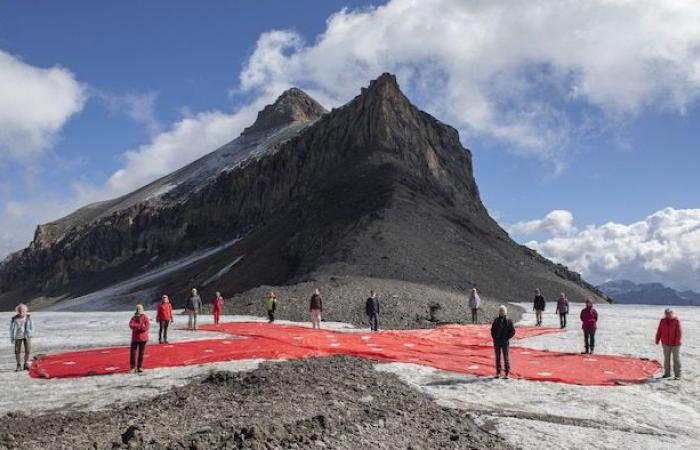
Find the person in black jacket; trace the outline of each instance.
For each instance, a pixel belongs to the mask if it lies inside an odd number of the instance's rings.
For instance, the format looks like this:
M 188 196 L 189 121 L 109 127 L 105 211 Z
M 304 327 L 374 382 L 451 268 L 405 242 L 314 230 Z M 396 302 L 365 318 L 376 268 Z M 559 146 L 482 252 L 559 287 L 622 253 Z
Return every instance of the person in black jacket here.
M 507 307 L 502 304 L 499 308 L 499 316 L 492 322 L 491 333 L 494 345 L 496 360 L 496 378 L 500 378 L 501 368 L 501 353 L 503 356 L 505 373 L 503 378 L 508 379 L 510 370 L 509 351 L 509 340 L 516 334 L 512 320 L 507 317 Z
M 369 319 L 369 323 L 371 331 L 378 331 L 379 324 L 378 319 L 380 311 L 379 299 L 374 291 L 370 291 L 370 297 L 366 301 L 366 313 Z
M 542 326 L 542 315 L 545 308 L 545 299 L 541 294 L 540 289 L 535 289 L 535 296 L 533 302 L 533 308 L 535 312 L 536 316 L 536 326 Z

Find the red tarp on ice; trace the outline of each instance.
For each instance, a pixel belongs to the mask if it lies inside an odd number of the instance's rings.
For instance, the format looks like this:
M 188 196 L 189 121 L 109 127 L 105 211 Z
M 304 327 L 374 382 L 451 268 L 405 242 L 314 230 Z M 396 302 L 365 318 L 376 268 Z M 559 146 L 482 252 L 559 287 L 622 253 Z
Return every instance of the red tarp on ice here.
M 348 355 L 377 361 L 414 363 L 448 371 L 491 377 L 494 373 L 494 355 L 489 326 L 468 325 L 464 326 L 451 325 L 429 330 L 384 331 L 376 333 L 315 330 L 303 327 L 252 322 L 223 323 L 220 327 L 203 326 L 202 330 L 222 332 L 231 335 L 226 339 L 211 339 L 160 345 L 154 344 L 147 345 L 144 365 L 146 369 L 202 364 L 215 362 L 251 359 L 293 359 L 337 355 Z M 644 382 L 660 368 L 659 362 L 630 357 L 549 352 L 511 345 L 511 377 L 523 379 L 585 385 L 609 385 Z M 50 355 L 34 362 L 30 371 L 30 376 L 48 378 L 76 377 L 126 372 L 128 368 L 129 347 L 115 347 Z M 516 339 L 557 332 L 559 329 L 516 327 Z

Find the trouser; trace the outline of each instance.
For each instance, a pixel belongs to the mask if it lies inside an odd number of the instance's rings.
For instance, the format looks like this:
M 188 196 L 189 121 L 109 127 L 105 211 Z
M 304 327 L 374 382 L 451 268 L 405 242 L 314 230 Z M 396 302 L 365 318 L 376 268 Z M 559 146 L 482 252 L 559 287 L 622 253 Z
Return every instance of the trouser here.
M 217 309 L 214 309 L 213 312 L 214 324 L 217 325 L 220 323 L 221 310 Z
M 471 320 L 473 324 L 476 324 L 478 321 L 478 308 L 471 308 Z
M 567 324 L 567 313 L 559 313 L 560 322 L 560 326 L 561 328 L 565 328 Z
M 267 311 L 269 321 L 270 323 L 274 322 L 274 311 L 270 310 Z
M 134 369 L 135 367 L 138 369 L 142 369 L 143 365 L 143 360 L 146 346 L 146 342 L 132 342 L 130 349 L 130 369 Z M 138 350 L 138 362 L 136 365 L 136 356 Z
M 321 316 L 321 310 L 317 309 L 314 309 L 310 311 L 311 318 L 312 328 L 320 328 Z
M 369 317 L 369 323 L 371 331 L 378 331 L 379 323 L 379 321 L 378 314 L 374 313 L 376 314 L 371 314 Z
M 535 312 L 536 316 L 536 325 L 538 326 L 542 324 L 542 315 L 543 311 L 541 310 L 537 310 L 536 308 Z
M 197 324 L 197 315 L 198 315 L 197 311 L 190 310 L 189 312 L 188 310 L 188 329 L 192 330 L 196 330 Z
M 29 360 L 31 348 L 31 342 L 30 338 L 25 338 L 21 339 L 15 339 L 14 343 L 15 349 L 14 347 L 15 352 L 16 362 L 18 366 L 21 365 L 20 359 L 22 351 L 22 346 L 24 346 L 24 363 L 25 365 L 29 363 Z
M 501 371 L 501 354 L 503 357 L 504 367 L 506 376 L 510 372 L 509 349 L 509 341 L 504 343 L 494 343 L 495 354 L 496 360 L 496 370 L 497 376 Z
M 595 331 L 597 330 L 589 330 L 591 331 L 584 330 L 585 351 L 588 353 L 588 352 L 593 353 L 595 345 Z
M 662 345 L 663 349 L 664 357 L 664 375 L 668 377 L 671 375 L 671 356 L 673 356 L 673 370 L 676 377 L 681 377 L 681 365 L 680 358 L 679 354 L 680 346 L 674 346 Z
M 163 320 L 159 321 L 159 342 L 167 342 L 168 338 L 168 329 L 170 322 L 169 320 Z

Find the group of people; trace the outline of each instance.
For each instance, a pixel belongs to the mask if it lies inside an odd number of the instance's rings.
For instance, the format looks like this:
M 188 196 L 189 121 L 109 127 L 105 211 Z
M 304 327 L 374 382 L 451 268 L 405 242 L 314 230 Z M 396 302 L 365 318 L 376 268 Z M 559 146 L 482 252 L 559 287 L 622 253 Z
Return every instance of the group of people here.
M 584 310 L 581 311 L 580 316 L 584 338 L 584 354 L 593 354 L 595 346 L 595 333 L 597 328 L 598 314 L 593 305 L 592 299 L 586 299 Z M 561 293 L 557 299 L 555 312 L 559 318 L 560 329 L 564 329 L 567 325 L 567 316 L 569 313 L 569 302 L 565 293 Z M 533 301 L 533 310 L 535 313 L 537 327 L 541 327 L 543 323 L 543 316 L 546 306 L 546 301 L 539 288 L 534 291 L 535 295 Z
M 144 306 L 138 303 L 134 316 L 130 319 L 129 326 L 132 331 L 130 353 L 130 372 L 143 372 L 143 359 L 145 348 L 149 338 L 150 320 L 144 312 Z M 168 295 L 163 295 L 157 307 L 156 317 L 159 327 L 158 340 L 159 344 L 168 344 L 168 331 L 170 324 L 174 323 L 174 317 L 172 304 Z M 203 311 L 203 304 L 197 290 L 193 288 L 190 295 L 186 301 L 184 310 L 188 317 L 188 330 L 196 330 L 198 315 Z M 224 304 L 223 296 L 217 291 L 211 302 L 211 309 L 215 326 L 219 326 Z
M 374 332 L 379 331 L 380 301 L 375 291 L 371 289 L 369 296 L 365 302 L 365 313 L 367 317 L 370 330 Z M 315 289 L 310 299 L 309 305 L 310 319 L 312 328 L 317 329 L 321 329 L 321 317 L 323 309 L 323 300 L 319 289 Z
M 557 299 L 555 313 L 558 315 L 560 323 L 560 328 L 564 329 L 567 325 L 567 316 L 569 312 L 569 304 L 568 299 L 565 293 L 561 293 Z M 543 315 L 546 305 L 546 301 L 539 288 L 535 290 L 535 296 L 533 300 L 533 311 L 535 312 L 536 320 L 536 326 L 542 326 L 543 320 Z
M 676 380 L 681 378 L 680 350 L 682 333 L 680 322 L 669 307 L 658 325 L 655 341 L 657 345 L 662 343 L 664 358 L 664 378 L 670 377 L 672 368 Z M 496 377 L 508 378 L 510 373 L 509 341 L 515 336 L 516 331 L 506 306 L 500 305 L 498 315 L 491 324 L 491 332 L 495 353 Z M 28 370 L 30 362 L 31 340 L 34 328 L 26 305 L 20 303 L 16 308 L 16 315 L 10 319 L 10 339 L 14 347 L 17 365 L 15 371 Z M 144 306 L 139 303 L 128 325 L 132 331 L 130 353 L 130 372 L 142 372 L 145 349 L 149 337 L 150 321 L 144 310 Z M 592 299 L 588 298 L 580 315 L 584 339 L 584 354 L 594 354 L 598 314 L 593 305 Z M 174 322 L 172 303 L 167 295 L 163 295 L 157 308 L 156 319 L 159 325 L 158 344 L 168 344 L 168 326 Z M 202 300 L 195 288 L 185 303 L 185 312 L 188 316 L 188 330 L 197 330 L 197 317 L 203 310 Z M 365 303 L 365 312 L 367 316 L 370 330 L 375 332 L 379 330 L 380 301 L 375 291 L 371 291 Z M 310 322 L 313 329 L 320 329 L 323 309 L 323 300 L 319 290 L 315 289 L 309 301 Z M 477 288 L 472 288 L 468 298 L 468 306 L 471 312 L 471 323 L 478 324 L 478 312 L 482 303 Z M 540 290 L 536 288 L 533 303 L 537 327 L 542 326 L 546 301 Z M 565 294 L 561 293 L 557 300 L 556 309 L 560 322 L 560 328 L 566 328 L 569 303 Z M 210 304 L 215 326 L 219 326 L 224 304 L 224 300 L 220 292 L 216 293 Z M 274 323 L 277 300 L 274 292 L 269 292 L 265 305 L 269 323 Z
M 655 341 L 656 345 L 662 344 L 664 359 L 664 371 L 663 378 L 670 378 L 672 368 L 676 380 L 681 378 L 680 350 L 682 333 L 680 322 L 671 308 L 667 308 L 658 326 Z M 507 317 L 507 307 L 502 304 L 499 308 L 499 314 L 491 324 L 491 335 L 494 342 L 496 378 L 500 378 L 503 369 L 503 378 L 509 378 L 510 369 L 509 342 L 515 335 L 515 329 L 511 319 Z M 581 325 L 584 339 L 584 350 L 581 354 L 593 354 L 595 347 L 595 337 L 598 319 L 598 312 L 593 306 L 593 300 L 588 298 L 580 314 Z M 569 309 L 569 303 L 565 293 L 561 293 L 557 300 L 556 312 L 559 317 L 561 330 L 566 328 Z M 546 302 L 540 290 L 536 288 L 533 303 L 537 327 L 542 326 Z M 472 322 L 476 323 L 476 309 L 480 301 L 475 287 L 470 293 L 469 300 L 469 306 L 472 311 Z

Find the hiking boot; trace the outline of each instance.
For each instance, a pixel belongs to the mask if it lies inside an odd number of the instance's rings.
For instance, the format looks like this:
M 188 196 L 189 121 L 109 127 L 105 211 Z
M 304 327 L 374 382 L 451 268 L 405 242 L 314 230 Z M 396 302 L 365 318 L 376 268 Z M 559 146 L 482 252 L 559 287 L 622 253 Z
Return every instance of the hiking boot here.
M 22 371 L 22 367 L 19 363 L 16 367 L 15 372 L 18 372 Z
M 23 367 L 23 370 L 29 370 L 29 364 L 27 363 L 25 363 Z

